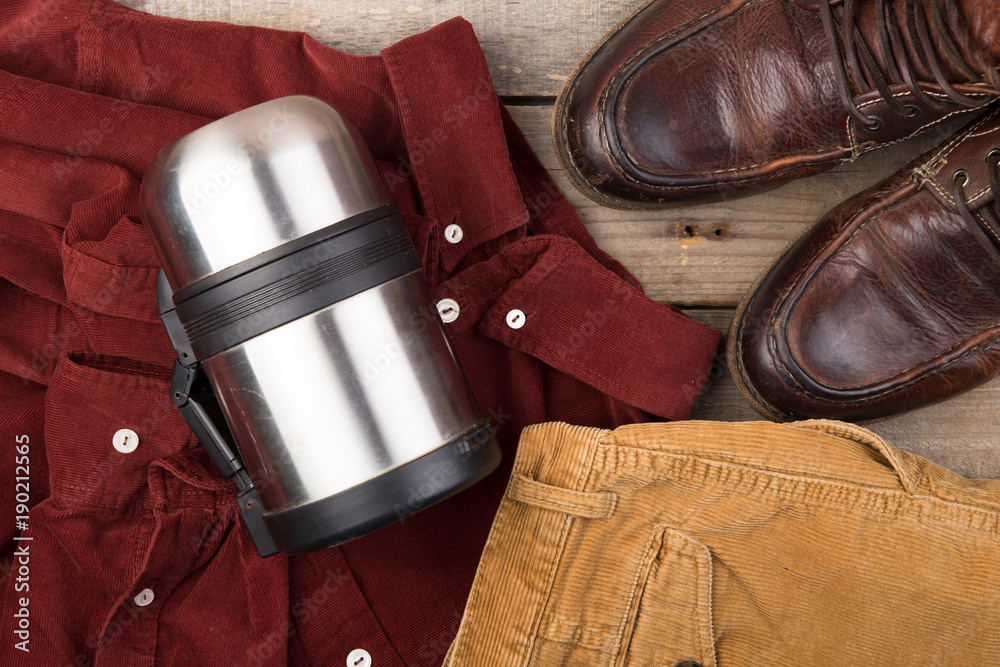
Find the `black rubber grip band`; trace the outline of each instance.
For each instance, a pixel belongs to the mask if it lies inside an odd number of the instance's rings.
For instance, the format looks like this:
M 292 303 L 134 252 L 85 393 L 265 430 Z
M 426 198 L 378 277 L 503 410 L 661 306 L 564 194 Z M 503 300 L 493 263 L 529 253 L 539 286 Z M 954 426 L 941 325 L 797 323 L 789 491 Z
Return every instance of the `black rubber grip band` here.
M 366 224 L 399 213 L 398 207 L 390 204 L 359 213 L 323 228 L 284 243 L 238 263 L 204 277 L 180 289 L 173 294 L 173 303 L 180 303 L 242 274 L 330 238 L 346 233 Z
M 393 214 L 350 229 L 281 255 L 265 265 L 255 258 L 228 268 L 229 278 L 206 289 L 184 290 L 190 297 L 179 301 L 175 293 L 176 313 L 183 325 L 197 359 L 202 360 L 265 332 L 314 312 L 380 284 L 420 269 L 420 260 L 412 244 L 401 216 Z M 201 287 L 195 282 L 190 288 Z

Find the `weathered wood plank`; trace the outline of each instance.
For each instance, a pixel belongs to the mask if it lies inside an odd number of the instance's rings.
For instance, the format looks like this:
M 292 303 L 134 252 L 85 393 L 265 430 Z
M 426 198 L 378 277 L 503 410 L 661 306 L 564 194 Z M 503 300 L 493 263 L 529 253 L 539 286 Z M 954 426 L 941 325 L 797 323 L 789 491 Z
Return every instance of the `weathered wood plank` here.
M 757 274 L 771 263 L 778 253 L 833 205 L 889 175 L 924 150 L 938 143 L 955 125 L 862 157 L 852 164 L 749 197 L 708 202 L 683 202 L 669 209 L 650 212 L 622 212 L 599 206 L 572 188 L 556 158 L 549 132 L 551 106 L 512 107 L 512 113 L 557 183 L 576 206 L 600 245 L 625 264 L 640 280 L 654 299 L 689 306 L 734 306 Z M 126 0 L 126 4 L 154 13 L 192 19 L 209 19 L 308 31 L 326 43 L 351 52 L 372 53 L 395 41 L 460 13 L 475 25 L 500 92 L 507 95 L 548 95 L 558 91 L 558 77 L 568 73 L 604 31 L 637 4 L 639 0 L 608 0 L 598 3 L 570 0 L 554 5 L 537 2 L 501 3 L 446 0 L 439 2 L 376 0 L 358 4 L 325 0 L 233 0 L 223 4 L 210 0 Z
M 863 424 L 891 444 L 922 456 L 970 478 L 1000 478 L 1000 437 L 996 427 L 1000 419 L 1000 381 L 996 381 L 945 402 L 882 421 Z M 721 352 L 713 366 L 709 386 L 695 405 L 690 418 L 725 421 L 753 421 L 762 419 L 746 402 L 739 393 L 730 375 L 725 355 Z M 732 317 L 732 311 L 727 309 L 687 310 L 692 317 L 726 332 Z
M 576 191 L 560 169 L 549 134 L 550 106 L 511 107 L 513 115 L 561 189 L 575 205 L 599 244 L 635 273 L 653 298 L 682 305 L 729 307 L 691 310 L 689 315 L 725 331 L 736 303 L 757 274 L 769 265 L 780 250 L 835 204 L 884 178 L 955 130 L 955 124 L 904 144 L 892 146 L 831 171 L 749 197 L 708 202 L 684 202 L 664 211 L 626 212 L 600 207 Z M 596 40 L 643 0 L 565 0 L 559 3 L 446 0 L 367 0 L 362 4 L 325 0 L 165 0 L 123 0 L 127 5 L 157 14 L 189 19 L 214 20 L 309 32 L 321 42 L 351 53 L 371 54 L 396 41 L 456 15 L 464 15 L 475 26 L 501 96 L 555 96 L 565 78 Z M 1000 382 L 994 382 L 950 401 L 867 426 L 893 444 L 926 457 L 967 476 L 1000 478 L 1000 448 L 996 428 L 1000 414 Z M 695 405 L 692 418 L 732 421 L 760 419 L 738 393 L 721 354 L 713 367 L 712 384 Z
M 412 34 L 426 30 L 447 19 L 461 15 L 471 22 L 481 42 L 499 93 L 509 96 L 555 96 L 577 63 L 603 34 L 640 4 L 642 0 L 562 0 L 558 2 L 495 2 L 491 0 L 365 0 L 361 2 L 322 0 L 231 0 L 225 3 L 214 0 L 124 0 L 124 4 L 155 14 L 187 19 L 220 21 L 307 32 L 323 43 L 343 51 L 363 55 L 372 54 Z
M 653 299 L 688 306 L 734 306 L 758 274 L 768 267 L 786 245 L 802 233 L 835 204 L 889 176 L 924 151 L 940 143 L 956 126 L 926 133 L 908 142 L 884 148 L 830 171 L 808 178 L 794 181 L 753 196 L 706 202 L 682 202 L 668 209 L 653 211 L 619 211 L 600 206 L 579 193 L 570 183 L 556 157 L 550 134 L 551 106 L 510 107 L 513 116 L 562 191 L 572 201 L 600 246 L 634 273 Z

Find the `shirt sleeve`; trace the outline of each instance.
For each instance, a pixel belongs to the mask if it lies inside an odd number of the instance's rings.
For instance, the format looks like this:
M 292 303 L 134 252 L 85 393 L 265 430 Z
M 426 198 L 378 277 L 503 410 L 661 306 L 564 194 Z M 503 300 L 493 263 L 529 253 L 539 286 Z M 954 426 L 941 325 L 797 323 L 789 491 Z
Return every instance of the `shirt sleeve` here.
M 706 383 L 722 334 L 649 297 L 602 264 L 572 240 L 563 237 L 543 235 L 512 243 L 495 257 L 457 276 L 437 292 L 447 297 L 455 284 L 463 314 L 477 320 L 480 333 L 513 349 L 526 353 L 618 400 L 664 418 L 684 420 Z M 489 295 L 488 302 L 478 302 L 481 295 Z

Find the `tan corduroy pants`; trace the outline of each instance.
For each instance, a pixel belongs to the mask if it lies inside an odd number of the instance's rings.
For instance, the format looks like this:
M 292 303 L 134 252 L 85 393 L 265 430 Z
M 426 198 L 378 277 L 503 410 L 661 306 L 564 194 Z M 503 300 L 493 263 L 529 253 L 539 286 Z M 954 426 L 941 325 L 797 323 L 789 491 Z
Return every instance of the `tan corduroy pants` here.
M 507 492 L 496 517 L 457 636 L 445 663 L 446 667 L 749 666 L 1000 666 L 1000 481 L 968 480 L 920 457 L 895 449 L 864 429 L 839 422 L 813 421 L 793 424 L 685 422 L 628 426 L 612 431 L 550 423 L 524 430 Z

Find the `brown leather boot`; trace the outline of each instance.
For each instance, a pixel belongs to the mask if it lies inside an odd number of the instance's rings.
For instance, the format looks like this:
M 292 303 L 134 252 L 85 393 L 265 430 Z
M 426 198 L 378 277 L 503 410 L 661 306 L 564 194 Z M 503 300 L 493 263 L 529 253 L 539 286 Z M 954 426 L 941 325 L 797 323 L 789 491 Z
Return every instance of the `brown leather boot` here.
M 838 205 L 788 250 L 759 280 L 738 308 L 729 332 L 728 355 L 731 371 L 741 392 L 759 412 L 775 420 L 822 417 L 856 421 L 880 418 L 936 402 L 974 387 L 1000 374 L 1000 244 L 1000 109 L 993 111 L 879 185 Z
M 598 203 L 618 208 L 652 208 L 680 197 L 771 183 L 815 173 L 883 145 L 898 141 L 952 116 L 968 112 L 995 98 L 1000 90 L 1000 3 L 993 0 L 652 0 L 611 31 L 582 62 L 564 86 L 554 109 L 553 132 L 558 155 L 575 186 Z

